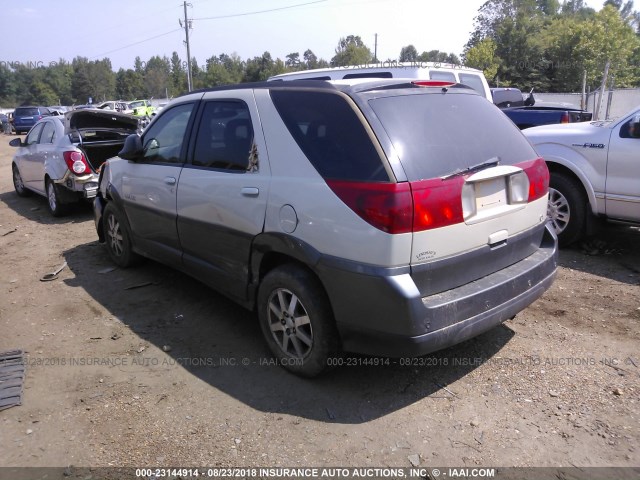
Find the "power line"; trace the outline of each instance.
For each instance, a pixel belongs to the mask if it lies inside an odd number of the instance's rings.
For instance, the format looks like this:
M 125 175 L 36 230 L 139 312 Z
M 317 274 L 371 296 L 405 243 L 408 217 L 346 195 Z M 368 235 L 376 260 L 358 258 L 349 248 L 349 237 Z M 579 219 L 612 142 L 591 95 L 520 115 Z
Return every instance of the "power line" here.
M 271 12 L 285 10 L 314 4 L 323 3 L 329 0 L 316 0 L 309 2 L 282 7 L 275 8 L 264 10 L 234 14 L 218 16 L 198 18 L 192 20 L 211 20 L 228 18 L 246 16 Z
M 165 36 L 182 30 L 181 28 L 178 28 L 146 39 L 130 44 L 124 46 L 116 49 L 105 52 L 90 58 L 95 59 L 111 53 L 126 49 L 127 48 L 144 43 L 151 40 Z

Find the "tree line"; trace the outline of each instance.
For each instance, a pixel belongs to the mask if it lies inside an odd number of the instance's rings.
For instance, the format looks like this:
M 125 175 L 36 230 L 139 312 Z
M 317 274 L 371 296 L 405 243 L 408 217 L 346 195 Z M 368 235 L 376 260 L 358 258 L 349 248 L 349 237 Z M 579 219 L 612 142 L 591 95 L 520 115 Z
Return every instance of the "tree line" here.
M 566 0 L 561 4 L 556 0 L 488 0 L 479 10 L 469 39 L 460 58 L 456 54 L 432 50 L 419 52 L 413 44 L 402 48 L 397 59 L 387 59 L 382 63 L 405 62 L 439 62 L 465 65 L 483 70 L 490 84 L 551 92 L 580 91 L 585 71 L 588 86 L 599 87 L 605 63 L 610 63 L 610 77 L 616 87 L 640 87 L 640 13 L 633 11 L 633 0 L 608 0 L 599 12 L 586 6 L 583 0 Z M 62 105 L 85 104 L 91 97 L 95 103 L 108 99 L 172 98 L 187 91 L 187 62 L 174 51 L 172 56 L 154 56 L 145 61 L 136 56 L 133 68 L 114 70 L 109 59 L 95 60 L 77 57 L 70 61 L 61 59 L 48 65 L 25 65 L 0 62 L 0 107 L 25 104 Z M 329 61 L 317 57 L 311 49 L 286 55 L 285 59 L 273 58 L 268 51 L 259 56 L 242 60 L 236 53 L 213 55 L 200 65 L 195 57 L 191 61 L 192 88 L 196 89 L 220 85 L 264 80 L 273 75 L 291 71 L 337 66 L 376 64 L 380 62 L 359 36 L 351 35 L 339 40 L 334 55 Z

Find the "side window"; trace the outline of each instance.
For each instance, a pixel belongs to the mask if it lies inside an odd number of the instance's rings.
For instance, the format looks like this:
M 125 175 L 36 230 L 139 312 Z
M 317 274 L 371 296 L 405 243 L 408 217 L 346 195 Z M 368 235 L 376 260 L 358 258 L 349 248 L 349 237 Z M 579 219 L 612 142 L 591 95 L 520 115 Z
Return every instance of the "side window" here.
M 431 80 L 446 81 L 457 82 L 457 81 L 454 74 L 449 72 L 434 71 L 430 71 L 429 76 Z
M 42 134 L 39 143 L 42 144 L 52 144 L 55 137 L 55 127 L 53 123 L 49 121 L 44 123 Z
M 249 169 L 253 146 L 253 130 L 249 110 L 246 104 L 241 101 L 210 101 L 205 104 L 198 131 L 192 165 L 240 172 L 244 172 Z M 257 157 L 251 164 L 253 168 L 257 167 Z
M 342 180 L 369 181 L 389 182 L 389 178 L 380 156 L 364 126 L 354 110 L 342 96 L 332 93 L 278 90 L 273 89 L 270 93 L 276 109 L 290 133 L 304 154 L 323 178 Z
M 472 88 L 476 91 L 484 96 L 486 94 L 484 89 L 484 85 L 481 78 L 478 75 L 459 73 L 460 83 L 468 86 Z
M 186 129 L 194 107 L 194 103 L 189 103 L 176 106 L 165 112 L 156 121 L 143 135 L 143 140 L 144 159 L 151 162 L 174 163 L 182 163 L 181 151 L 183 146 Z
M 39 123 L 41 124 L 38 124 L 30 131 L 25 140 L 25 144 L 27 145 L 31 145 L 36 144 L 41 133 L 44 125 L 44 123 Z
M 619 138 L 640 138 L 640 115 L 636 115 L 628 121 L 621 125 L 619 132 Z

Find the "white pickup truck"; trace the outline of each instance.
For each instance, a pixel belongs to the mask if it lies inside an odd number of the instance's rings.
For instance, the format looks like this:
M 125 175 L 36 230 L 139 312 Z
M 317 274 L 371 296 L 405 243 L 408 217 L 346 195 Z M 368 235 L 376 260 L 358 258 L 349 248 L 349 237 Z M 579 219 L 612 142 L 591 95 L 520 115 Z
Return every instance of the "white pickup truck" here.
M 546 162 L 551 174 L 548 210 L 548 214 L 562 246 L 578 241 L 585 233 L 590 214 L 610 220 L 640 224 L 640 105 L 618 119 L 558 125 L 548 125 L 522 130 L 524 134 Z

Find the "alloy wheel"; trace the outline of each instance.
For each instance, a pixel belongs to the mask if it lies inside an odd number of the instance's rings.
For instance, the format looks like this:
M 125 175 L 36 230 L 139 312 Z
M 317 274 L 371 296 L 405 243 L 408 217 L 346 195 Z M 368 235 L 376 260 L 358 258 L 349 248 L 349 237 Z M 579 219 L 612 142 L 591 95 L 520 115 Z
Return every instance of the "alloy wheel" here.
M 553 226 L 555 232 L 558 234 L 562 233 L 566 228 L 570 220 L 570 209 L 568 201 L 564 195 L 557 190 L 550 188 L 549 191 L 549 199 L 547 209 L 547 215 Z
M 288 289 L 280 288 L 272 292 L 268 301 L 268 310 L 267 314 L 271 333 L 276 343 L 282 351 L 291 357 L 303 359 L 309 354 L 313 345 L 313 332 L 308 314 L 304 306 L 296 295 Z
M 114 215 L 109 215 L 107 223 L 108 223 L 108 229 L 107 233 L 108 235 L 109 245 L 113 253 L 117 256 L 122 256 L 124 248 L 123 245 L 123 236 L 121 230 L 120 224 Z

